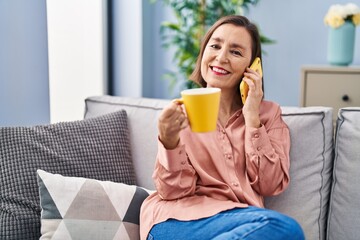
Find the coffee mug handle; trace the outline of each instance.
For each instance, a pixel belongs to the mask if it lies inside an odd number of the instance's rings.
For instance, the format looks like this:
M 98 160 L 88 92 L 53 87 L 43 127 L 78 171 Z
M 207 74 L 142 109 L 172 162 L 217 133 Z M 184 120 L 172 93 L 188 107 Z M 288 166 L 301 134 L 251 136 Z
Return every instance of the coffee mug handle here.
M 173 99 L 172 102 L 177 104 L 180 105 L 184 104 L 184 102 L 182 98 L 178 98 L 180 99 Z

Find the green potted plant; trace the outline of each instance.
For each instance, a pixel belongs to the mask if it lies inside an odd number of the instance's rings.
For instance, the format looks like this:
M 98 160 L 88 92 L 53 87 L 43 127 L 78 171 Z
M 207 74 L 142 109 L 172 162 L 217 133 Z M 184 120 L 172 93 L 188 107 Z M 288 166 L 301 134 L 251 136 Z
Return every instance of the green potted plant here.
M 166 5 L 171 7 L 176 18 L 176 22 L 164 21 L 161 26 L 160 31 L 164 47 L 167 48 L 175 46 L 175 53 L 173 57 L 173 62 L 178 66 L 178 72 L 168 72 L 164 77 L 170 81 L 170 87 L 172 90 L 179 81 L 184 85 L 180 87 L 186 89 L 197 87 L 193 82 L 188 80 L 188 79 L 194 68 L 197 56 L 200 49 L 201 38 L 212 24 L 222 16 L 237 14 L 238 15 L 243 15 L 244 11 L 248 10 L 250 5 L 256 5 L 259 0 L 163 0 L 162 2 Z M 261 34 L 261 43 L 273 43 L 274 41 Z M 156 2 L 158 0 L 149 0 L 152 2 Z

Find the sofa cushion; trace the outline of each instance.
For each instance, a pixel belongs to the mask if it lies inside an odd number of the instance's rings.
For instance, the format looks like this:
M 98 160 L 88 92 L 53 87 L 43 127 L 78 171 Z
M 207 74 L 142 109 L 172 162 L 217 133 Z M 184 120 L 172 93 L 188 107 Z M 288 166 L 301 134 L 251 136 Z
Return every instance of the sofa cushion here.
M 360 176 L 359 172 L 360 166 L 360 107 L 355 108 L 344 108 L 339 110 L 337 124 L 335 148 L 334 168 L 333 175 L 333 181 L 329 213 L 328 232 L 328 239 L 332 240 L 343 239 L 354 240 L 359 239 L 360 233 L 360 207 L 359 203 L 360 199 Z
M 10 127 L 0 128 L 0 202 L 0 239 L 38 239 L 40 235 L 40 206 L 36 170 L 40 169 L 70 176 L 74 176 L 121 182 L 129 184 L 135 184 L 135 180 L 129 145 L 127 120 L 126 111 L 119 111 L 107 115 L 85 120 L 30 127 Z
M 140 208 L 143 201 L 149 194 L 148 190 L 132 185 L 128 185 L 121 183 L 116 183 L 109 181 L 100 181 L 92 179 L 75 177 L 68 177 L 57 174 L 52 174 L 42 170 L 37 170 L 40 196 L 41 214 L 41 239 L 96 239 L 109 240 L 114 239 L 133 240 L 140 238 L 139 229 L 139 222 Z
M 298 107 L 282 107 L 283 117 L 289 128 L 291 138 L 290 161 L 290 175 L 291 179 L 289 187 L 285 192 L 278 196 L 266 198 L 265 203 L 266 207 L 282 212 L 295 218 L 300 224 L 304 230 L 307 239 L 325 239 L 326 233 L 326 223 L 329 194 L 331 185 L 331 181 L 333 136 L 332 109 L 328 108 L 318 107 L 296 108 Z
M 154 185 L 151 177 L 154 167 L 157 150 L 157 137 L 158 133 L 157 128 L 157 120 L 160 113 L 164 106 L 169 103 L 169 100 L 165 100 L 145 98 L 134 98 L 107 96 L 96 96 L 85 99 L 86 106 L 85 119 L 97 116 L 122 109 L 126 110 L 129 119 L 128 123 L 129 127 L 131 145 L 133 160 L 136 176 L 136 181 L 138 185 L 149 189 L 154 189 Z

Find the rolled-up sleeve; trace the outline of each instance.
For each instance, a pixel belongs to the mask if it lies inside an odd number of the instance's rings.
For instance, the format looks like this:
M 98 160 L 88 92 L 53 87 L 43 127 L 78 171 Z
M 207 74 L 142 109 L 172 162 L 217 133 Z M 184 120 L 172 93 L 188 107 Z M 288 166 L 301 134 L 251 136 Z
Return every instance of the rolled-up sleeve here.
M 155 183 L 156 188 L 161 198 L 165 200 L 172 200 L 177 199 L 194 194 L 195 190 L 196 179 L 196 175 L 195 171 L 190 162 L 185 150 L 185 145 L 180 142 L 178 146 L 174 149 L 170 150 L 165 149 L 162 143 L 158 139 L 158 151 L 157 158 L 155 166 L 155 170 L 153 174 L 153 178 Z
M 280 112 L 279 110 L 277 115 L 274 119 L 274 122 L 268 130 L 263 124 L 260 128 L 255 128 L 247 127 L 245 131 L 245 155 L 247 167 L 247 173 L 252 185 L 253 189 L 261 195 L 266 196 L 276 195 L 284 191 L 288 185 L 290 180 L 289 175 L 289 169 L 290 165 L 289 161 L 290 143 L 290 135 L 288 127 L 281 118 Z

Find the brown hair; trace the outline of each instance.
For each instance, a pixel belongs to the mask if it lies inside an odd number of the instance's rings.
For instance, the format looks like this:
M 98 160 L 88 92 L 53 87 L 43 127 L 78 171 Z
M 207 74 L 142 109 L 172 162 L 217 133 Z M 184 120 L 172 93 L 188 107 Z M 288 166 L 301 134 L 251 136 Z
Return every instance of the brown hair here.
M 206 46 L 212 35 L 216 29 L 220 26 L 224 24 L 232 24 L 236 26 L 244 27 L 250 35 L 252 40 L 252 47 L 251 64 L 257 56 L 261 58 L 261 47 L 260 36 L 257 27 L 246 18 L 246 17 L 238 15 L 230 15 L 221 18 L 216 22 L 214 24 L 208 31 L 205 35 L 202 41 L 201 45 L 200 52 L 197 59 L 195 68 L 189 78 L 193 81 L 199 84 L 203 87 L 206 87 L 206 83 L 201 74 L 201 62 L 204 52 Z

